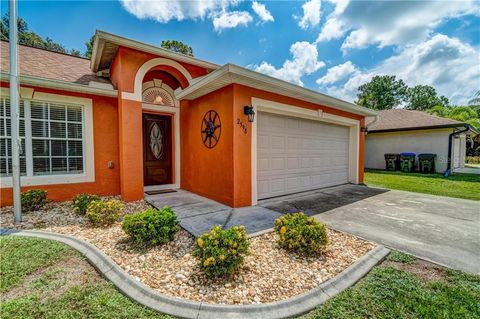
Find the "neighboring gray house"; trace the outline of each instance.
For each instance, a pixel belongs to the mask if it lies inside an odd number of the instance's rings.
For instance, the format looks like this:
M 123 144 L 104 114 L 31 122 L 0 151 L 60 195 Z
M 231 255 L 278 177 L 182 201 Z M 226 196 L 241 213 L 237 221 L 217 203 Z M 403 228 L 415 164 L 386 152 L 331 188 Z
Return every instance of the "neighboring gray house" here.
M 428 114 L 423 112 L 403 109 L 391 109 L 380 112 L 378 121 L 369 126 L 365 147 L 365 168 L 381 169 L 385 169 L 384 153 L 393 153 L 412 152 L 417 154 L 424 153 L 431 153 L 438 154 L 435 163 L 436 171 L 442 173 L 446 171 L 448 164 L 449 141 L 451 138 L 451 161 L 453 169 L 464 167 L 466 150 L 466 134 L 471 134 L 472 132 L 466 123 L 461 122 Z M 456 132 L 460 132 L 457 134 L 451 134 Z M 466 132 L 459 133 L 466 130 Z

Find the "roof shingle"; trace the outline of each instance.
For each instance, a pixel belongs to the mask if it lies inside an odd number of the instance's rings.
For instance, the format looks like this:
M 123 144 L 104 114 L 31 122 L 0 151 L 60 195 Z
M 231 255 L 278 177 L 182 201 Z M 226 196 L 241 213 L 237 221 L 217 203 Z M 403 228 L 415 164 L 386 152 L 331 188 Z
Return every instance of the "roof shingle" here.
M 389 130 L 400 130 L 416 128 L 442 126 L 454 125 L 456 124 L 460 125 L 464 123 L 455 120 L 439 117 L 420 111 L 401 109 L 392 109 L 380 111 L 379 120 L 368 128 L 370 132 Z
M 90 81 L 105 83 L 111 83 L 108 79 L 99 77 L 90 70 L 90 60 L 69 55 L 31 47 L 22 45 L 18 45 L 19 69 L 20 75 L 26 75 L 55 80 L 68 82 L 85 85 L 88 85 Z M 1 40 L 1 59 L 0 68 L 2 72 L 9 73 L 9 43 Z

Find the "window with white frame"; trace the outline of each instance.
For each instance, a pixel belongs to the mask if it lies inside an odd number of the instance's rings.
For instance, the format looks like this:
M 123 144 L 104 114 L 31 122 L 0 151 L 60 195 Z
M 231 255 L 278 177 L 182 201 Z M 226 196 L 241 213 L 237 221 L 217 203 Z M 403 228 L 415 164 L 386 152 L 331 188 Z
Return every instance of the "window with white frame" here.
M 22 174 L 27 176 L 50 175 L 79 174 L 83 173 L 85 161 L 84 153 L 84 114 L 82 106 L 33 100 L 21 100 L 20 107 L 20 133 L 22 144 L 20 158 Z M 9 98 L 1 98 L 0 131 L 0 176 L 8 176 L 12 174 L 11 159 L 12 146 L 11 139 L 11 116 Z

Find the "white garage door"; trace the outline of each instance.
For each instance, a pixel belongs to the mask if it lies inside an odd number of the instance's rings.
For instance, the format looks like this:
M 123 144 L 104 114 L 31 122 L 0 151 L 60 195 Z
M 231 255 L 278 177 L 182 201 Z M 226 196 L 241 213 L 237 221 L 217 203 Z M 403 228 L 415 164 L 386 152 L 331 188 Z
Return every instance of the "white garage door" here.
M 321 122 L 267 113 L 259 113 L 257 125 L 257 184 L 258 198 L 261 199 L 298 192 L 347 183 L 348 179 L 348 171 L 349 127 Z

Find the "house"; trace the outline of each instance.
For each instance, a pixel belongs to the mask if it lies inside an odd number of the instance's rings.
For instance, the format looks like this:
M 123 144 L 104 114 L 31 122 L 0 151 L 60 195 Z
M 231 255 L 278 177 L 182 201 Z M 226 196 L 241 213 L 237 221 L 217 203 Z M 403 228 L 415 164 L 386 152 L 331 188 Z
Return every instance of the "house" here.
M 442 173 L 446 171 L 448 167 L 449 158 L 453 169 L 464 167 L 466 151 L 466 136 L 472 132 L 468 125 L 465 123 L 432 115 L 420 111 L 401 109 L 382 110 L 379 115 L 379 120 L 368 127 L 368 134 L 366 139 L 365 154 L 365 167 L 375 169 L 385 169 L 385 163 L 384 154 L 389 153 L 393 153 L 412 152 L 417 154 L 424 153 L 431 153 L 436 154 L 435 167 L 437 172 Z M 451 149 L 451 156 L 449 157 L 449 146 Z
M 69 200 L 77 193 L 90 193 L 104 195 L 120 195 L 126 201 L 142 200 L 145 191 L 181 188 L 234 207 L 250 206 L 260 199 L 340 184 L 363 182 L 364 125 L 366 117 L 376 116 L 376 112 L 233 64 L 219 65 L 97 30 L 91 60 L 19 45 L 21 110 L 20 127 L 23 149 L 21 156 L 22 190 L 37 188 L 46 189 L 53 200 Z M 1 42 L 1 205 L 10 205 L 12 201 L 10 118 L 8 90 L 8 42 Z

